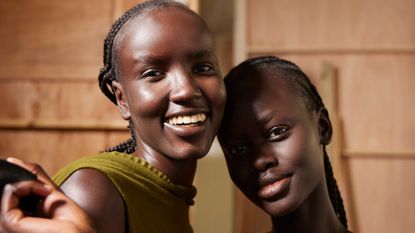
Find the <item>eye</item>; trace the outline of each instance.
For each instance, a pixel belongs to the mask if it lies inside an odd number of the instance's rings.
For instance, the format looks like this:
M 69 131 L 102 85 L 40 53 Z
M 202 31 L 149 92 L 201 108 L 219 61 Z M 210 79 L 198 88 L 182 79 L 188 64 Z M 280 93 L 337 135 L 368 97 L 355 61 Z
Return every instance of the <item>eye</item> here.
M 285 139 L 289 136 L 289 127 L 285 125 L 281 126 L 276 126 L 272 128 L 268 131 L 268 140 L 275 141 L 281 141 Z
M 214 66 L 210 64 L 206 63 L 202 63 L 200 64 L 196 64 L 198 65 L 194 66 L 193 71 L 194 73 L 203 74 L 213 74 L 215 70 L 214 71 Z
M 165 73 L 164 71 L 157 69 L 149 69 L 145 71 L 144 71 L 141 76 L 141 78 L 160 78 L 160 80 L 163 76 L 164 78 Z
M 232 156 L 238 156 L 244 154 L 246 151 L 247 153 L 248 147 L 246 145 L 240 144 L 239 145 L 235 145 L 231 147 L 229 151 Z

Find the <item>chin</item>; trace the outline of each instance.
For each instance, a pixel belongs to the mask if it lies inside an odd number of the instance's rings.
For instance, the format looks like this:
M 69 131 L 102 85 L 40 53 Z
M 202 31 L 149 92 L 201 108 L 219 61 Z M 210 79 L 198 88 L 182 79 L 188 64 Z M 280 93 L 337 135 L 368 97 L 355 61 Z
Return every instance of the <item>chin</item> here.
M 287 199 L 280 199 L 280 200 L 272 202 L 262 202 L 260 207 L 272 217 L 277 218 L 277 217 L 281 217 L 293 212 L 298 206 L 291 202 Z
M 177 160 L 186 160 L 190 159 L 192 160 L 197 159 L 195 160 L 200 159 L 206 156 L 209 151 L 210 147 L 209 145 L 196 145 L 190 144 L 192 145 L 184 145 L 174 147 L 176 148 L 180 148 L 179 150 L 175 150 L 172 154 L 171 157 L 172 157 Z

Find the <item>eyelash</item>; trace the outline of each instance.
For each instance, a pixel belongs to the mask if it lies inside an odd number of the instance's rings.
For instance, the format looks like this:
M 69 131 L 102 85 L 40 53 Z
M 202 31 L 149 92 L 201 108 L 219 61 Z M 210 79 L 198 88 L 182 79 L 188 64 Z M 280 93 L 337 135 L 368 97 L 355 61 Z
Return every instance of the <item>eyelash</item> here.
M 271 142 L 277 142 L 281 141 L 285 139 L 289 136 L 289 126 L 284 125 L 282 126 L 276 126 L 272 128 L 268 131 L 267 140 Z M 244 144 L 238 144 L 231 147 L 230 146 L 229 152 L 232 157 L 234 156 L 238 156 L 242 155 L 248 151 L 248 146 Z
M 281 126 L 276 126 L 272 128 L 268 131 L 267 137 L 269 141 L 281 141 L 285 139 L 289 136 L 289 127 L 285 125 Z
M 203 63 L 205 64 L 199 64 L 194 67 L 192 71 L 192 72 L 200 74 L 200 73 L 205 74 L 211 74 L 213 70 L 214 72 L 214 68 L 212 65 Z M 165 74 L 165 72 L 157 69 L 149 69 L 142 73 L 141 77 L 139 78 L 145 78 L 158 77 L 160 78 L 164 76 Z
M 229 151 L 232 156 L 240 155 L 241 154 L 245 153 L 248 149 L 249 148 L 245 145 L 241 144 L 240 145 L 236 145 L 231 147 Z
M 202 64 L 198 64 L 193 68 L 193 72 L 196 73 L 203 73 L 208 74 L 206 73 L 210 74 L 213 70 L 214 72 L 214 66 L 209 64 L 203 63 Z
M 164 76 L 165 73 L 162 71 L 155 69 L 149 69 L 142 73 L 141 78 L 142 78 L 159 77 Z

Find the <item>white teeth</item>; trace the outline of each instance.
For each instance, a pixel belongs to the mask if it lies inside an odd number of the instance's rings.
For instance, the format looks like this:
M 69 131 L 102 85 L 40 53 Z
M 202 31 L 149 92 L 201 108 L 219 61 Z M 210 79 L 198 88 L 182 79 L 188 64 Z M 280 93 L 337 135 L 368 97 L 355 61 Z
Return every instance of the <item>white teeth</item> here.
M 183 122 L 184 124 L 188 124 L 191 123 L 191 117 L 189 116 L 184 116 L 183 118 Z
M 198 113 L 200 114 L 189 115 L 183 116 L 179 116 L 173 117 L 168 120 L 168 123 L 172 125 L 184 125 L 195 124 L 200 123 L 205 121 L 206 117 L 207 116 L 203 113 Z

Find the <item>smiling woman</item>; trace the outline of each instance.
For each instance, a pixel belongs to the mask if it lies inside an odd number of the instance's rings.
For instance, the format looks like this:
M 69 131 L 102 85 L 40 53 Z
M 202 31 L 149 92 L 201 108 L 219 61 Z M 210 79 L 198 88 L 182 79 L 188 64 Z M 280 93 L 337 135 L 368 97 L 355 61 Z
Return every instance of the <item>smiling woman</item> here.
M 222 117 L 226 96 L 217 58 L 213 50 L 213 37 L 203 20 L 195 13 L 182 4 L 172 1 L 150 1 L 138 5 L 127 12 L 114 24 L 104 43 L 104 66 L 99 76 L 100 88 L 109 99 L 117 105 L 122 117 L 129 122 L 132 138 L 126 142 L 109 149 L 105 153 L 79 160 L 62 169 L 54 178 L 64 192 L 84 209 L 94 221 L 98 232 L 193 232 L 189 222 L 188 210 L 197 191 L 192 185 L 196 169 L 197 160 L 205 156 L 209 151 Z

